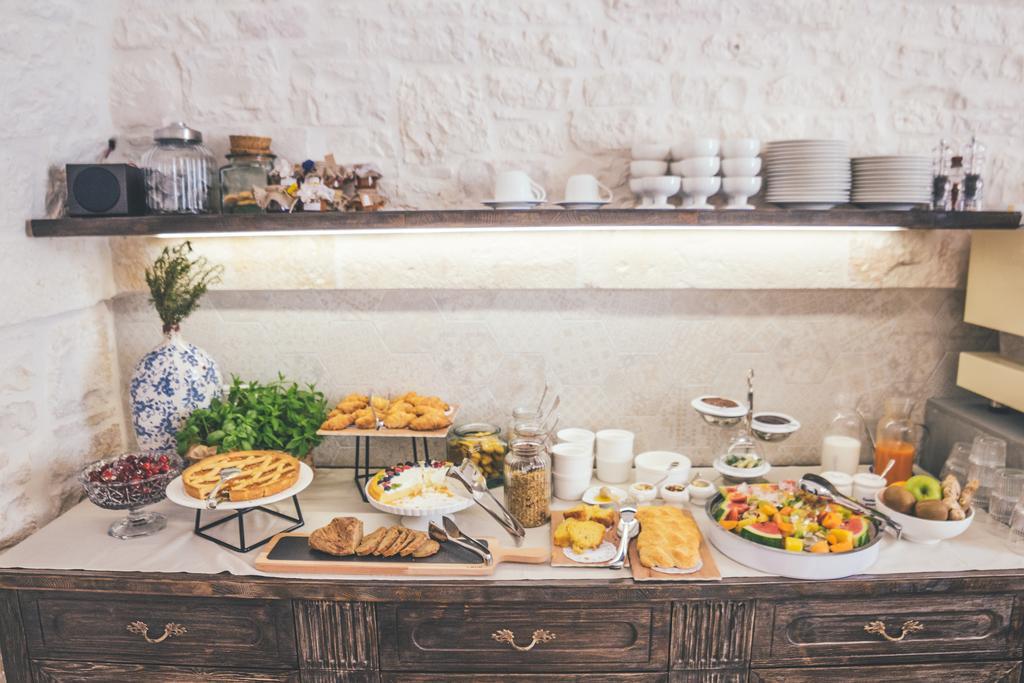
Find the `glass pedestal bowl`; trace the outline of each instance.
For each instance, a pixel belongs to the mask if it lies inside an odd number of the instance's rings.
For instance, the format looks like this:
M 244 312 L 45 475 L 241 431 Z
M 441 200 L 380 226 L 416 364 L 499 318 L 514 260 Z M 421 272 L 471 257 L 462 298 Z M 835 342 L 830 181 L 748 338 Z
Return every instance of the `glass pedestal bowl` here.
M 91 463 L 82 470 L 79 479 L 89 500 L 99 507 L 110 510 L 128 510 L 128 516 L 111 524 L 107 532 L 110 536 L 121 539 L 128 539 L 152 535 L 166 526 L 166 516 L 155 512 L 143 512 L 142 508 L 159 502 L 165 498 L 167 485 L 181 473 L 182 464 L 177 454 L 170 452 L 142 452 L 123 454 Z

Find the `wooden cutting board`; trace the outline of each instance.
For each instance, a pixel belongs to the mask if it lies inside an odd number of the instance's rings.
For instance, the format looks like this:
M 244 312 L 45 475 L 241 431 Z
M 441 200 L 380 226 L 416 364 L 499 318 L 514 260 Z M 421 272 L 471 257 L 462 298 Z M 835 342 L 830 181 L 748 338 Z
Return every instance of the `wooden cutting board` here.
M 554 545 L 554 535 L 555 531 L 564 518 L 563 511 L 558 511 L 552 510 L 551 515 L 550 531 L 551 537 L 551 566 L 563 567 L 600 568 L 604 565 L 598 563 L 586 563 L 578 562 L 566 556 L 563 551 L 564 548 Z M 610 528 L 605 535 L 605 541 L 610 542 L 617 548 L 619 541 L 619 536 L 615 528 Z M 629 560 L 628 556 L 625 565 L 629 567 Z
M 479 539 L 487 545 L 494 559 L 492 565 L 486 565 L 479 556 L 452 543 L 442 543 L 439 552 L 428 558 L 357 556 L 336 557 L 310 548 L 308 544 L 309 533 L 284 533 L 276 536 L 254 562 L 256 569 L 270 573 L 308 573 L 346 575 L 362 574 L 408 576 L 485 576 L 493 574 L 496 566 L 504 562 L 539 564 L 547 562 L 550 556 L 548 549 L 540 547 L 517 548 L 502 546 L 493 538 Z
M 642 565 L 640 561 L 635 538 L 630 544 L 628 553 L 633 577 L 635 581 L 708 581 L 721 580 L 722 576 L 715 561 L 708 542 L 702 535 L 700 549 L 701 558 L 703 563 L 701 569 L 696 572 L 688 574 L 679 574 L 660 572 Z M 683 514 L 692 517 L 690 510 L 682 509 Z

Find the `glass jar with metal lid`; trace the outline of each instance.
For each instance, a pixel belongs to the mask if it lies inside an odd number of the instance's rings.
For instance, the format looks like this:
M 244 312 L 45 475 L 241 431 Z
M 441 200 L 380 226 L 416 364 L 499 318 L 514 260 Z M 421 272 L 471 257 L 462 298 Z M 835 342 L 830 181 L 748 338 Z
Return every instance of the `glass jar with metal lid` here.
M 456 465 L 461 464 L 465 459 L 469 459 L 485 477 L 488 487 L 492 488 L 503 484 L 504 463 L 508 447 L 506 441 L 501 438 L 501 429 L 495 425 L 481 422 L 456 426 L 449 435 L 447 442 L 447 458 Z
M 152 213 L 165 214 L 198 214 L 211 212 L 213 206 L 215 185 L 215 160 L 211 152 L 202 143 L 202 133 L 179 121 L 154 131 L 154 145 L 142 155 L 142 165 L 145 173 L 147 192 L 147 203 Z
M 526 528 L 538 527 L 550 521 L 551 479 L 551 459 L 543 442 L 535 439 L 512 439 L 504 465 L 505 487 L 505 505 L 509 512 Z

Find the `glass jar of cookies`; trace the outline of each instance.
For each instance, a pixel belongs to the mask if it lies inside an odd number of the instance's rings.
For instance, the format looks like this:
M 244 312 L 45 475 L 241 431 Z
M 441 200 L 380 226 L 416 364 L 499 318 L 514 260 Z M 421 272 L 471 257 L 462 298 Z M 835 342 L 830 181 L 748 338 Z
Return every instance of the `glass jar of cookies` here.
M 484 476 L 489 488 L 500 486 L 504 479 L 504 464 L 508 446 L 506 442 L 501 436 L 501 431 L 498 426 L 488 423 L 479 422 L 456 426 L 449 435 L 447 443 L 447 458 L 456 465 L 460 465 L 466 459 L 470 460 Z
M 510 444 L 510 449 L 505 459 L 504 471 L 505 485 L 505 505 L 509 512 L 526 528 L 538 527 L 548 522 L 550 518 L 551 480 L 551 460 L 543 441 L 534 439 L 513 439 Z

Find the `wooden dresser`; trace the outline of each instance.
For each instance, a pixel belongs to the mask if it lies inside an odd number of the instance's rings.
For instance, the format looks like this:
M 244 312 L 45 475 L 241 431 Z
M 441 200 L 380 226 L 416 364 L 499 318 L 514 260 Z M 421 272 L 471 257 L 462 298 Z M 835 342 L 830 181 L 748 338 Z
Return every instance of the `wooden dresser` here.
M 1020 681 L 1022 661 L 1024 570 L 983 572 L 888 575 L 818 583 L 776 579 L 729 579 L 714 583 L 639 584 L 632 581 L 386 582 L 290 579 L 220 575 L 71 572 L 0 569 L 0 643 L 9 682 L 292 681 L 300 682 L 543 681 L 801 682 L 806 681 Z

